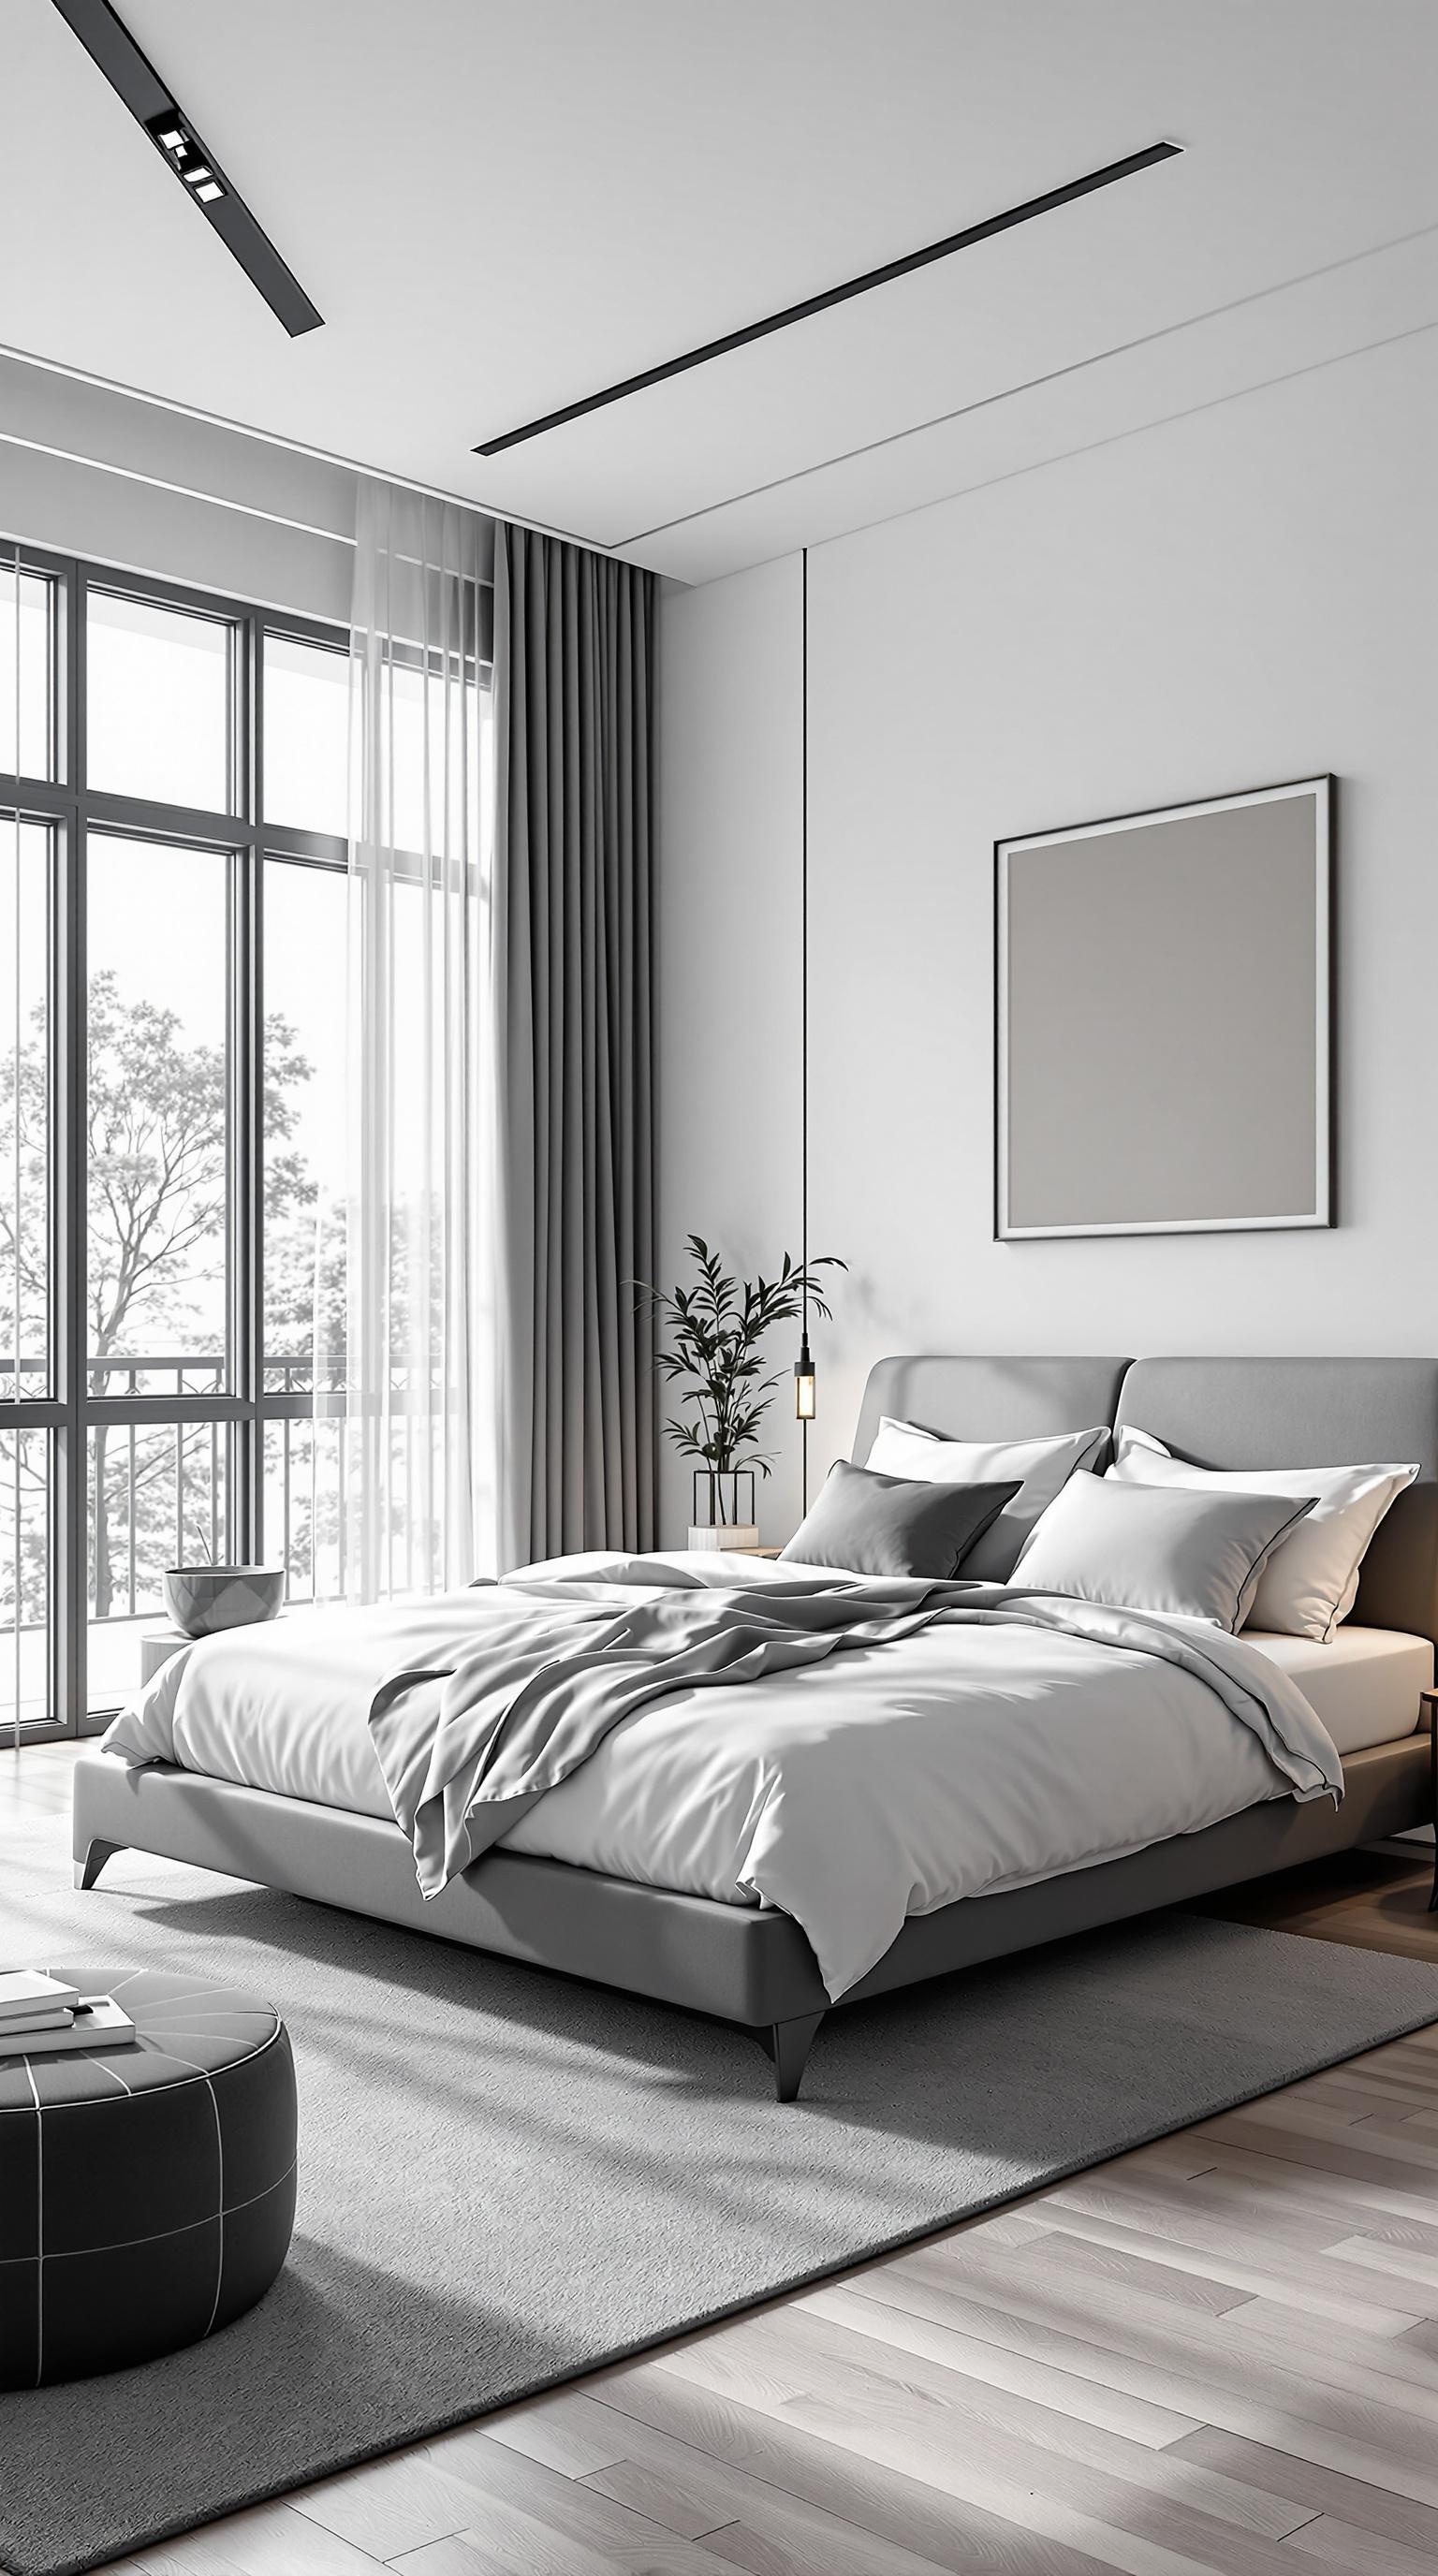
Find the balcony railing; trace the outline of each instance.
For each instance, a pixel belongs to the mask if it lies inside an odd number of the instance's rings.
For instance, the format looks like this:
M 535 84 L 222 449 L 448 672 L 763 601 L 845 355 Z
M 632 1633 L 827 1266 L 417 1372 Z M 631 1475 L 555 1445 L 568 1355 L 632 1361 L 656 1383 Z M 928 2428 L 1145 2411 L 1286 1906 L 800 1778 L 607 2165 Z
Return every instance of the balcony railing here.
M 226 1551 L 227 1423 L 212 1417 L 106 1425 L 104 1456 L 93 1455 L 90 1496 L 92 1600 L 95 1617 L 137 1617 L 155 1605 L 164 1564 L 222 1559 Z M 350 1427 L 344 1407 L 342 1357 L 308 1352 L 266 1357 L 260 1431 L 264 1508 L 264 1555 L 285 1567 L 287 1602 L 344 1598 L 350 1567 L 347 1489 Z M 159 1404 L 225 1394 L 225 1354 L 193 1351 L 108 1357 L 88 1364 L 91 1398 Z M 120 1585 L 101 1581 L 103 1559 L 114 1560 L 117 1543 L 122 1552 Z M 316 1380 L 321 1388 L 319 1419 L 313 1409 Z M 103 1438 L 98 1423 L 90 1429 L 93 1447 Z M 165 1555 L 157 1562 L 156 1549 L 162 1530 Z
M 211 1350 L 94 1356 L 87 1364 L 87 1612 L 91 1708 L 116 1706 L 138 1680 L 138 1640 L 145 1627 L 164 1621 L 163 1571 L 173 1564 L 224 1560 L 232 1545 L 229 1480 L 234 1409 L 226 1401 L 226 1357 Z M 265 1560 L 285 1567 L 285 1602 L 298 1608 L 347 1598 L 359 1573 L 351 1472 L 359 1466 L 358 1440 L 375 1437 L 376 1422 L 354 1419 L 341 1354 L 308 1352 L 268 1356 L 255 1427 L 259 1442 Z M 47 1432 L 6 1429 L 5 1383 L 17 1384 L 15 1360 L 0 1357 L 0 1725 L 45 1714 L 50 1493 Z M 406 1358 L 394 1357 L 379 1436 L 387 1451 L 392 1511 L 378 1576 L 382 1591 L 414 1593 L 433 1579 L 426 1555 L 427 1493 L 435 1452 L 427 1417 L 443 1407 L 440 1381 L 417 1385 Z M 27 1391 L 45 1386 L 43 1362 L 21 1359 L 18 1382 Z
M 86 1395 L 95 1407 L 88 1428 L 88 1564 L 91 1624 L 147 1618 L 163 1612 L 162 1573 L 171 1563 L 224 1560 L 228 1547 L 229 1416 L 194 1408 L 226 1394 L 226 1355 L 210 1350 L 92 1356 L 86 1365 Z M 266 1559 L 284 1564 L 288 1601 L 343 1598 L 352 1564 L 347 1496 L 352 1428 L 346 1416 L 342 1357 L 309 1351 L 266 1358 L 259 1424 Z M 44 1626 L 37 1567 L 16 1581 L 22 1513 L 16 1496 L 22 1471 L 17 1444 L 13 1474 L 0 1472 L 0 1628 Z M 0 1439 L 4 1439 L 7 1384 L 37 1391 L 45 1385 L 44 1359 L 0 1357 Z M 23 1473 L 38 1509 L 44 1508 L 43 1442 L 24 1459 Z

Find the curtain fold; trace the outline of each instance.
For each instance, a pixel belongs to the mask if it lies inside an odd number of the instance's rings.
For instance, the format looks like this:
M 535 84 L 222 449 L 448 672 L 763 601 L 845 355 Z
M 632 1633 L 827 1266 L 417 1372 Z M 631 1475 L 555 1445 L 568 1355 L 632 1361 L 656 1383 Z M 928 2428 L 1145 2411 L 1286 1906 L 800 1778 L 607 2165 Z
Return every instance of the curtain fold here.
M 452 1586 L 547 1555 L 596 1546 L 652 1546 L 655 1515 L 654 1331 L 642 1284 L 653 1278 L 651 728 L 653 577 L 431 498 L 370 481 L 361 486 L 351 635 L 346 1184 L 341 1242 L 317 1244 L 315 1413 L 340 1418 L 340 1548 L 349 1596 L 370 1600 Z M 320 1364 L 321 1307 L 328 1353 L 343 1338 L 343 1372 Z
M 487 1011 L 493 831 L 490 524 L 475 511 L 369 481 L 360 486 L 351 638 L 347 1080 L 348 1127 L 343 1284 L 346 1365 L 343 1392 L 316 1398 L 347 1416 L 343 1505 L 349 1529 L 350 1594 L 369 1600 L 467 1583 L 494 1544 L 496 1460 L 484 1408 L 492 1373 L 493 1128 Z
M 496 1557 L 501 1566 L 599 1545 L 645 1548 L 655 1543 L 655 1429 L 652 1319 L 642 1285 L 653 1278 L 651 763 L 654 585 L 651 574 L 501 523 L 495 551 L 495 859 L 491 936 L 496 1289 Z

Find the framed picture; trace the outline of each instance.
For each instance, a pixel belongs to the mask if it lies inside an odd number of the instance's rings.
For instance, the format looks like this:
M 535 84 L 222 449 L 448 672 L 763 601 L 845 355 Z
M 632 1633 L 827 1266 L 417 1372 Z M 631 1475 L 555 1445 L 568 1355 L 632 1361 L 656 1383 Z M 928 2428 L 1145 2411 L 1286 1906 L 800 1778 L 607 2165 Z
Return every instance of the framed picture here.
M 1332 1220 L 1330 1121 L 1330 875 L 1332 779 L 1328 776 L 996 843 L 996 1237 L 1000 1240 L 1139 1233 L 1330 1226 Z

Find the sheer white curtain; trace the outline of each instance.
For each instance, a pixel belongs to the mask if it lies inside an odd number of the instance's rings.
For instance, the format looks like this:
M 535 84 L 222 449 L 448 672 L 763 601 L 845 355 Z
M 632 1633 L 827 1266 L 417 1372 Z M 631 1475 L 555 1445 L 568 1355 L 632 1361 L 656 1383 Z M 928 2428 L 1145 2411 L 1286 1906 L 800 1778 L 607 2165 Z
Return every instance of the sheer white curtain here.
M 495 1565 L 494 1108 L 490 1016 L 494 779 L 490 676 L 492 526 L 476 512 L 381 484 L 361 486 L 350 657 L 351 798 L 348 929 L 348 1138 L 344 1257 L 347 1354 L 345 1472 L 350 1594 L 367 1600 L 458 1585 Z

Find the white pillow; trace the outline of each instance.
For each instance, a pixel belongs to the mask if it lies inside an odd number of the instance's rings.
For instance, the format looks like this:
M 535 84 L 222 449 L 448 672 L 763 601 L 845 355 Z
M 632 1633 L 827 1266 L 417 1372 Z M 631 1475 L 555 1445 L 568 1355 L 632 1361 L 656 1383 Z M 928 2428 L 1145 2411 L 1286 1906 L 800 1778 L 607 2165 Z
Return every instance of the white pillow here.
M 1176 1458 L 1151 1434 L 1126 1426 L 1115 1434 L 1116 1456 L 1108 1477 L 1142 1485 L 1315 1496 L 1315 1509 L 1275 1547 L 1264 1566 L 1249 1614 L 1254 1628 L 1328 1643 L 1354 1604 L 1363 1557 L 1385 1512 L 1420 1471 L 1416 1464 L 1245 1471 L 1205 1470 Z
M 1112 1606 L 1200 1620 L 1234 1633 L 1244 1624 L 1267 1558 L 1294 1523 L 1313 1508 L 1311 1498 L 1217 1490 L 1160 1490 L 1079 1470 L 1072 1476 L 1030 1536 L 1016 1573 L 1015 1585 Z
M 1108 1425 L 1020 1442 L 979 1443 L 948 1440 L 907 1422 L 882 1416 L 866 1464 L 874 1472 L 909 1480 L 961 1484 L 1020 1480 L 1020 1491 L 977 1540 L 962 1562 L 964 1579 L 1008 1581 L 1033 1526 L 1076 1469 L 1091 1466 L 1109 1437 Z

